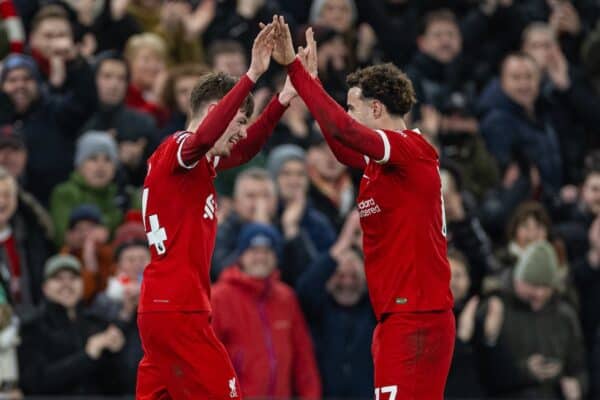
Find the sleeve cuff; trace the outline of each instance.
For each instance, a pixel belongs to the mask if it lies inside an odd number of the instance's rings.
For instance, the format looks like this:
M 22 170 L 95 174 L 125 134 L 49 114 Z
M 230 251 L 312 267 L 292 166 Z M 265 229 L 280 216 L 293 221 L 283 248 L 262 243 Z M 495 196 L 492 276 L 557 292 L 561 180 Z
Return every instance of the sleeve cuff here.
M 304 67 L 298 57 L 296 57 L 292 63 L 288 64 L 287 68 L 288 70 L 288 72 L 292 73 L 296 72 L 300 69 L 303 69 Z

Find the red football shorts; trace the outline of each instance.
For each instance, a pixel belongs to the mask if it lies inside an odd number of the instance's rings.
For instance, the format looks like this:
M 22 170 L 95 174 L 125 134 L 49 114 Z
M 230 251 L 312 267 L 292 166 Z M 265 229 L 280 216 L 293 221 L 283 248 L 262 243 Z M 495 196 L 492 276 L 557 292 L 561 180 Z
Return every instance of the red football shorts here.
M 136 400 L 194 400 L 198 399 L 207 400 L 242 399 L 239 383 L 225 348 L 215 335 L 209 320 L 209 312 L 154 312 L 138 314 L 138 324 L 144 355 L 138 369 L 136 393 Z
M 395 313 L 386 315 L 377 326 L 373 335 L 372 352 L 374 361 L 375 377 L 375 400 L 442 400 L 444 396 L 444 390 L 452 359 L 455 339 L 455 320 L 452 310 L 440 312 L 414 313 Z

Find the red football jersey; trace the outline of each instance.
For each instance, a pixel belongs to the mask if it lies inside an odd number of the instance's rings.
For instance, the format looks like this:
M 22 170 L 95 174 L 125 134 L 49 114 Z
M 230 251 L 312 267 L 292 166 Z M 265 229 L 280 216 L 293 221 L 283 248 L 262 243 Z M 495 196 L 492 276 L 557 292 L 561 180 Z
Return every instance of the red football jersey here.
M 190 132 L 177 132 L 162 143 L 148 161 L 148 173 L 145 180 L 142 197 L 142 212 L 149 245 L 151 250 L 151 261 L 144 271 L 139 308 L 139 312 L 164 311 L 210 311 L 210 282 L 209 273 L 217 228 L 216 207 L 216 192 L 212 181 L 216 175 L 214 163 L 204 157 L 190 166 L 185 165 L 181 157 L 181 151 L 184 141 L 190 136 Z
M 361 182 L 357 201 L 363 235 L 366 274 L 371 302 L 378 319 L 384 313 L 446 310 L 453 307 L 453 299 L 449 288 L 450 280 L 450 268 L 447 259 L 446 230 L 437 152 L 419 133 L 407 130 L 401 132 L 377 130 L 385 147 L 383 160 L 370 160 L 365 157 L 367 163 Z

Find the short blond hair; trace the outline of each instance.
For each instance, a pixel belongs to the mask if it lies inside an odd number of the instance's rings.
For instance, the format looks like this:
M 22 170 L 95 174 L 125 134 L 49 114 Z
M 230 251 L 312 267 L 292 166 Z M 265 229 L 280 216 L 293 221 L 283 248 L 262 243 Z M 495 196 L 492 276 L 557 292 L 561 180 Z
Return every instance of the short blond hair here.
M 125 45 L 124 57 L 129 63 L 133 60 L 141 49 L 145 48 L 149 48 L 165 61 L 167 57 L 167 46 L 163 38 L 156 34 L 147 32 L 148 33 L 144 33 L 131 36 Z

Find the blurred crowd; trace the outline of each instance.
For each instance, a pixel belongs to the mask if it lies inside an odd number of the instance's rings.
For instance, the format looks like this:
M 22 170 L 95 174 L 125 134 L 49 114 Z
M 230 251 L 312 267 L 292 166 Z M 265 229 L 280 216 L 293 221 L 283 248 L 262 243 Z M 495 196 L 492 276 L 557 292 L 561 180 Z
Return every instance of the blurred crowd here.
M 134 393 L 137 365 L 143 353 L 137 331 L 136 312 L 143 270 L 150 258 L 140 211 L 140 195 L 148 157 L 166 136 L 186 128 L 190 92 L 200 76 L 213 69 L 239 77 L 247 71 L 250 47 L 261 23 L 276 13 L 285 15 L 302 46 L 305 26 L 313 25 L 318 46 L 319 78 L 328 92 L 345 106 L 347 74 L 362 66 L 391 61 L 408 73 L 420 101 L 408 117 L 411 127 L 418 128 L 439 151 L 457 329 L 455 353 L 447 388 L 448 398 L 600 399 L 600 1 L 591 0 L 0 0 L 0 396 L 17 400 L 24 395 L 121 395 Z M 371 335 L 376 322 L 371 310 L 364 277 L 359 220 L 354 204 L 362 172 L 348 169 L 335 159 L 302 101 L 294 99 L 263 151 L 246 166 L 217 176 L 219 229 L 212 263 L 214 331 L 227 348 L 246 397 L 372 399 Z M 274 66 L 254 87 L 255 116 L 283 85 L 286 70 Z

